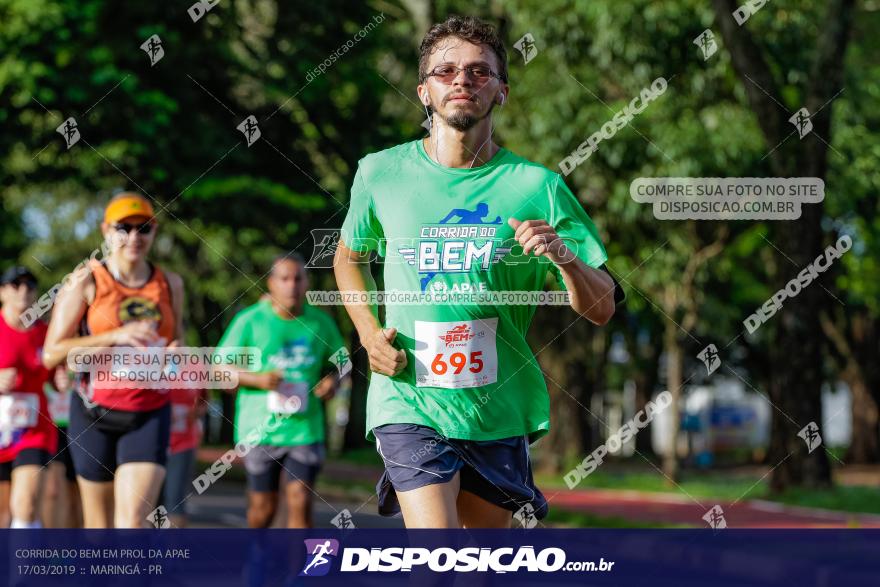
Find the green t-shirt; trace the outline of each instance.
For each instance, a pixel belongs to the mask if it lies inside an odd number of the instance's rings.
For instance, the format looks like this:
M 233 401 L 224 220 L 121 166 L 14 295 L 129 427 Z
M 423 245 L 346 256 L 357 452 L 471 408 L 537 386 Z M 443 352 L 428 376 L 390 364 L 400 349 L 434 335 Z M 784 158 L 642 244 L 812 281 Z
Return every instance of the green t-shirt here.
M 385 292 L 469 291 L 542 291 L 549 270 L 557 268 L 546 257 L 524 256 L 507 221 L 512 216 L 520 221 L 545 219 L 586 264 L 597 269 L 608 257 L 592 221 L 558 174 L 502 148 L 487 164 L 470 169 L 447 168 L 428 158 L 420 139 L 362 158 L 353 183 L 349 210 L 341 231 L 341 241 L 358 252 L 375 251 L 384 258 Z M 532 442 L 549 431 L 549 394 L 541 371 L 525 337 L 535 309 L 534 305 L 387 304 L 385 326 L 399 330 L 393 345 L 407 352 L 408 367 L 395 377 L 372 373 L 367 402 L 367 438 L 373 440 L 372 428 L 389 423 L 411 423 L 429 426 L 451 438 L 489 440 L 528 434 Z
M 344 344 L 338 329 L 331 317 L 306 303 L 302 315 L 292 319 L 285 319 L 277 315 L 268 300 L 263 300 L 245 309 L 235 316 L 218 345 L 218 349 L 233 347 L 257 347 L 262 353 L 255 372 L 265 372 L 277 369 L 283 372 L 285 381 L 300 385 L 302 390 L 308 389 L 308 400 L 303 402 L 304 410 L 296 414 L 277 411 L 281 397 L 270 398 L 272 391 L 241 387 L 237 393 L 235 423 L 235 441 L 247 439 L 261 445 L 291 446 L 323 441 L 325 436 L 322 403 L 311 391 L 323 375 L 336 369 L 330 360 Z

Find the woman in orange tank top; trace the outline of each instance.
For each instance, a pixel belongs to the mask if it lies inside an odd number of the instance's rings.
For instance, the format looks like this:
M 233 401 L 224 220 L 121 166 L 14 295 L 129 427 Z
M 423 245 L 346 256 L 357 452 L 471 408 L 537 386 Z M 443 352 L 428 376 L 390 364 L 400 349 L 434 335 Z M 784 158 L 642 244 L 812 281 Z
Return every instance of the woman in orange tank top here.
M 90 260 L 85 271 L 72 275 L 56 299 L 44 349 L 43 363 L 50 368 L 65 362 L 72 349 L 79 347 L 94 347 L 96 352 L 105 347 L 177 346 L 182 339 L 183 282 L 177 274 L 163 270 L 146 260 L 158 227 L 151 203 L 138 193 L 123 193 L 114 197 L 106 208 L 101 229 L 110 252 L 103 261 Z M 136 528 L 149 526 L 148 519 L 155 507 L 164 478 L 170 427 L 169 390 L 105 387 L 83 375 L 71 401 L 69 431 L 70 439 L 77 439 L 70 446 L 83 504 L 83 519 L 86 528 Z

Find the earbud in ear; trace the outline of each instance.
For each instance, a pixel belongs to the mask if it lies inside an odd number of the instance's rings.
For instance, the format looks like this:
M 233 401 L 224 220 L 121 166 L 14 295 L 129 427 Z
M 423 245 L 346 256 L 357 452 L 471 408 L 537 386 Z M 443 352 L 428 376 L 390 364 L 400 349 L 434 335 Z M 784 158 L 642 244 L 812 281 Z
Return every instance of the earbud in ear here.
M 506 98 L 504 92 L 500 93 L 500 104 L 502 107 L 505 103 Z

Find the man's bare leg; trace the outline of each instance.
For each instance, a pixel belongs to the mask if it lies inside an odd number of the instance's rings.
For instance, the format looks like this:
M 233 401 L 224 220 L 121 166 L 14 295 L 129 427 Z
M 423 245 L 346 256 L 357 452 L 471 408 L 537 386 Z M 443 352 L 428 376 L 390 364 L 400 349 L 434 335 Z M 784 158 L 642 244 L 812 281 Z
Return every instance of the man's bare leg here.
M 71 507 L 65 474 L 65 465 L 57 460 L 49 463 L 46 467 L 41 508 L 42 524 L 44 528 L 66 528 L 64 517 L 68 516 Z
M 83 522 L 82 501 L 78 485 L 76 479 L 69 481 L 65 478 L 64 488 L 68 493 L 68 497 L 67 501 L 70 505 L 65 518 L 66 528 L 83 528 Z
M 0 484 L 0 528 L 6 528 L 10 525 L 11 517 L 9 508 L 10 496 L 10 489 L 11 483 L 8 481 L 2 481 Z
M 287 528 L 294 529 L 305 529 L 313 527 L 312 512 L 312 494 L 308 485 L 303 481 L 296 479 L 288 479 L 284 489 L 286 498 L 287 512 Z
M 10 510 L 11 520 L 30 524 L 39 521 L 40 517 L 39 507 L 45 472 L 45 467 L 38 465 L 23 465 L 13 469 L 11 477 Z
M 413 490 L 396 492 L 401 508 L 405 524 L 408 529 L 419 528 L 460 528 L 456 501 L 459 493 L 460 481 L 460 474 L 456 473 L 452 480 L 446 483 L 439 483 L 427 485 Z
M 466 490 L 459 491 L 456 505 L 462 528 L 511 528 L 512 512 L 489 502 Z
M 157 506 L 161 489 L 165 476 L 165 467 L 156 463 L 146 462 L 129 462 L 121 465 L 117 468 L 114 481 L 115 506 L 114 513 L 115 528 L 140 528 L 149 527 L 148 516 Z
M 90 529 L 104 529 L 113 527 L 114 509 L 114 486 L 112 481 L 101 482 L 91 481 L 77 475 L 82 504 L 84 527 Z
M 247 519 L 249 528 L 269 528 L 272 524 L 277 509 L 278 501 L 278 492 L 265 492 L 248 490 L 247 494 L 248 498 Z

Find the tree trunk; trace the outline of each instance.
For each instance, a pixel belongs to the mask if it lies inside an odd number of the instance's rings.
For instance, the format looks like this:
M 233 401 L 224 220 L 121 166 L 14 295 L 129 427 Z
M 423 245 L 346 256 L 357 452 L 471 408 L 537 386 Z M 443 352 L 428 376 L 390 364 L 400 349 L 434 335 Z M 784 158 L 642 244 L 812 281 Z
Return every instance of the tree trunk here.
M 771 377 L 770 398 L 774 406 L 769 459 L 772 469 L 770 486 L 773 491 L 780 492 L 792 485 L 812 487 L 830 486 L 831 472 L 827 454 L 823 445 L 808 453 L 805 441 L 797 434 L 812 421 L 821 428 L 822 341 L 819 318 L 822 306 L 818 295 L 823 293 L 817 282 L 802 290 L 798 296 L 785 302 L 785 307 L 776 316 L 776 333 L 770 350 L 777 368 Z M 792 251 L 791 255 L 798 267 L 804 267 L 811 261 L 805 251 L 819 251 L 821 242 L 815 230 L 799 225 L 796 231 L 805 242 L 799 246 L 791 242 L 793 222 L 791 227 L 783 229 L 778 244 L 783 251 Z M 784 287 L 783 279 L 777 279 L 777 286 Z M 804 216 L 809 216 L 808 207 L 804 206 Z
M 607 352 L 611 332 L 607 329 L 591 325 L 584 320 L 582 324 L 589 337 L 590 344 L 588 354 L 579 356 L 578 360 L 581 365 L 581 370 L 571 370 L 568 380 L 571 387 L 582 386 L 580 403 L 586 408 L 590 408 L 593 395 L 598 394 L 601 399 L 608 389 L 606 376 Z M 609 435 L 618 431 L 609 429 L 608 419 L 603 416 L 599 419 L 598 415 L 583 408 L 578 411 L 581 422 L 582 439 L 590 451 Z M 573 345 L 578 344 L 578 338 L 567 343 Z
M 878 384 L 877 377 L 880 371 L 876 366 L 876 359 L 878 352 L 873 318 L 865 311 L 856 311 L 848 310 L 846 314 L 838 313 L 838 321 L 844 324 L 839 328 L 830 315 L 822 314 L 821 323 L 826 336 L 832 344 L 842 366 L 840 377 L 848 386 L 851 392 L 851 408 L 852 436 L 846 459 L 847 463 L 875 463 L 880 457 L 880 418 L 877 393 Z
M 880 435 L 878 435 L 880 420 L 877 403 L 870 392 L 867 382 L 858 369 L 847 369 L 840 375 L 851 389 L 852 404 L 851 408 L 852 418 L 852 440 L 847 453 L 846 463 L 875 463 L 880 457 Z
M 547 382 L 550 399 L 550 416 L 551 426 L 550 431 L 540 444 L 539 471 L 557 475 L 574 463 L 582 459 L 589 450 L 589 427 L 585 431 L 583 419 L 579 415 L 583 410 L 578 402 L 589 401 L 589 393 L 587 388 L 582 387 L 584 371 L 580 371 L 577 383 L 564 391 L 555 383 L 567 380 L 573 371 L 583 367 L 581 363 L 565 363 L 557 360 L 542 361 L 542 367 L 549 376 Z
M 854 462 L 875 463 L 880 461 L 880 427 L 877 422 L 880 418 L 880 364 L 877 359 L 880 354 L 880 335 L 878 335 L 878 321 L 868 309 L 848 312 L 850 326 L 847 332 L 848 345 L 851 350 L 853 366 L 858 376 L 858 381 L 850 384 L 853 389 L 853 442 L 851 448 L 853 458 L 847 460 Z
M 764 53 L 752 37 L 748 27 L 738 26 L 731 14 L 737 8 L 737 0 L 713 0 L 718 23 L 737 75 L 741 78 L 750 106 L 755 112 L 765 138 L 771 171 L 778 177 L 804 176 L 824 179 L 827 171 L 828 145 L 831 141 L 831 101 L 840 88 L 843 59 L 851 28 L 854 0 L 830 0 L 818 39 L 810 76 L 803 93 L 803 102 L 793 108 L 806 107 L 811 116 L 813 131 L 797 142 L 790 135 L 792 127 L 787 122 L 792 113 L 779 103 L 784 97 Z M 785 307 L 773 319 L 776 333 L 770 349 L 775 367 L 770 387 L 770 398 L 774 405 L 770 452 L 772 470 L 770 488 L 780 492 L 791 485 L 826 486 L 831 484 L 831 470 L 825 450 L 822 446 L 808 453 L 804 441 L 796 434 L 811 421 L 821 426 L 822 340 L 819 319 L 821 286 L 813 282 L 796 297 L 785 302 Z M 782 270 L 773 281 L 779 289 L 821 252 L 823 236 L 821 221 L 823 208 L 821 204 L 809 204 L 802 207 L 800 220 L 777 223 L 774 232 L 774 245 L 793 262 L 792 271 Z
M 660 354 L 662 350 L 662 341 L 653 331 L 653 324 L 650 341 L 646 348 L 639 348 L 638 334 L 630 329 L 626 330 L 626 340 L 633 369 L 632 377 L 636 387 L 635 400 L 635 413 L 644 410 L 656 387 L 659 379 L 658 371 Z M 637 452 L 644 456 L 649 457 L 654 454 L 651 438 L 651 423 L 639 431 L 635 438 Z
M 667 366 L 667 387 L 671 395 L 671 402 L 667 409 L 671 414 L 672 421 L 669 433 L 670 450 L 663 457 L 663 472 L 671 481 L 677 481 L 679 474 L 679 465 L 677 455 L 677 449 L 680 426 L 680 407 L 683 366 L 683 359 L 682 350 L 678 334 L 678 325 L 671 320 L 667 320 L 665 327 L 664 344 Z

